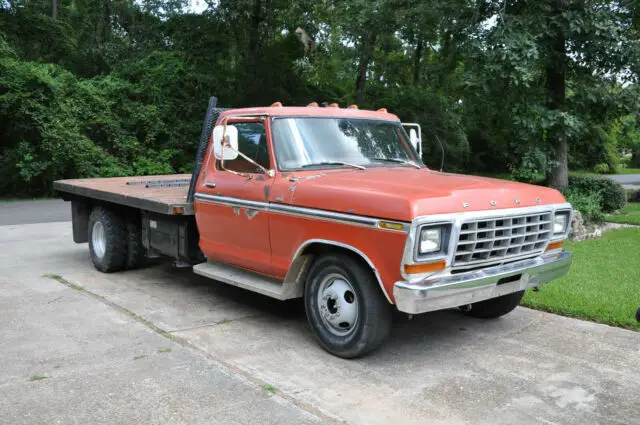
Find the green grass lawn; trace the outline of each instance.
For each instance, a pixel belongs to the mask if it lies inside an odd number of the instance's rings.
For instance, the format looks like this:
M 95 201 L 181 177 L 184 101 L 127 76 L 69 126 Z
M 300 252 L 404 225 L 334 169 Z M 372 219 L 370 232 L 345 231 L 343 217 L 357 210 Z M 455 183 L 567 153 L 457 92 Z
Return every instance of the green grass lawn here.
M 522 304 L 528 307 L 568 316 L 586 319 L 602 323 L 640 330 L 640 324 L 635 319 L 636 310 L 640 307 L 640 229 L 626 228 L 606 232 L 600 239 L 588 240 L 580 242 L 569 242 L 565 244 L 566 249 L 574 254 L 574 261 L 567 276 L 542 286 L 539 292 L 527 291 Z
M 640 174 L 640 168 L 620 168 L 617 174 Z
M 620 214 L 606 216 L 605 220 L 609 222 L 622 223 L 640 225 L 640 203 L 629 203 L 618 213 Z M 640 246 L 638 246 L 637 250 L 640 250 Z M 640 264 L 637 266 L 640 267 Z
M 601 177 L 609 175 L 615 175 L 613 174 L 598 174 L 591 170 L 573 170 L 568 172 L 570 175 L 583 176 L 599 176 Z M 622 168 L 621 166 L 616 174 L 640 174 L 640 168 Z

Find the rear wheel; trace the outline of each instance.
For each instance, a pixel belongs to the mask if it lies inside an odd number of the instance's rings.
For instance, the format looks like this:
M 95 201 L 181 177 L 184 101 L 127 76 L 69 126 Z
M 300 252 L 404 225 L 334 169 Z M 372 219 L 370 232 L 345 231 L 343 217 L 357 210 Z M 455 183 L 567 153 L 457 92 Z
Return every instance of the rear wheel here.
M 470 309 L 463 310 L 464 314 L 472 317 L 489 319 L 492 318 L 496 318 L 504 315 L 515 309 L 520 303 L 524 295 L 525 291 L 520 291 L 472 304 Z
M 99 206 L 93 209 L 90 215 L 88 225 L 88 234 L 90 254 L 95 268 L 106 273 L 120 271 L 125 267 L 127 247 L 126 230 L 125 222 L 121 218 L 115 211 Z
M 305 309 L 309 324 L 317 340 L 324 349 L 334 355 L 345 358 L 352 358 L 362 356 L 376 349 L 388 338 L 391 329 L 392 317 L 391 309 L 387 301 L 380 292 L 377 281 L 371 270 L 359 260 L 345 254 L 326 254 L 317 259 L 310 270 L 305 287 Z

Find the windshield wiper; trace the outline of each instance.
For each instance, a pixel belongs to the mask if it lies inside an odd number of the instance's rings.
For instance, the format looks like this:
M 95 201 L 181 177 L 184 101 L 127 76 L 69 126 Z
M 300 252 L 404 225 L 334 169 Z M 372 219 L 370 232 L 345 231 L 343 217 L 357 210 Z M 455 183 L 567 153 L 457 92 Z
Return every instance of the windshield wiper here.
M 367 168 L 363 166 L 350 163 L 338 161 L 322 161 L 324 162 L 319 162 L 306 164 L 301 166 L 301 168 L 306 168 L 315 166 L 334 165 L 340 165 L 353 167 L 359 169 L 364 170 Z
M 375 161 L 388 162 L 402 163 L 403 164 L 412 166 L 419 169 L 423 167 L 411 161 L 404 160 L 395 158 L 374 158 L 371 160 Z

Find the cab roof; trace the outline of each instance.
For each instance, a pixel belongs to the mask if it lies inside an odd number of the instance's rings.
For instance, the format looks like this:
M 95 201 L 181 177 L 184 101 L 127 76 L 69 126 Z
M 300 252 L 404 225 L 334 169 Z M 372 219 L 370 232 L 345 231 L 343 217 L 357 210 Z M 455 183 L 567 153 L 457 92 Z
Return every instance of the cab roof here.
M 261 115 L 276 116 L 334 117 L 343 118 L 363 118 L 385 120 L 396 121 L 400 121 L 396 115 L 389 113 L 385 110 L 371 111 L 373 110 L 361 110 L 354 108 L 343 108 L 327 106 L 328 107 L 312 106 L 294 106 L 292 107 L 274 106 L 268 107 L 240 108 L 229 109 L 223 112 L 221 116 Z

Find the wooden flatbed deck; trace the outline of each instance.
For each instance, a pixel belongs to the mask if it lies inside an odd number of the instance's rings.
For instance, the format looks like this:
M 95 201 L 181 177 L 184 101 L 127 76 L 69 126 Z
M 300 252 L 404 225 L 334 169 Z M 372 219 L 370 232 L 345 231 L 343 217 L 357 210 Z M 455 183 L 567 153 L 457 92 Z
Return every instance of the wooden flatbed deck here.
M 75 195 L 104 201 L 168 215 L 193 215 L 193 205 L 186 200 L 190 182 L 191 174 L 177 174 L 171 175 L 128 177 L 75 179 L 54 181 L 54 190 Z

